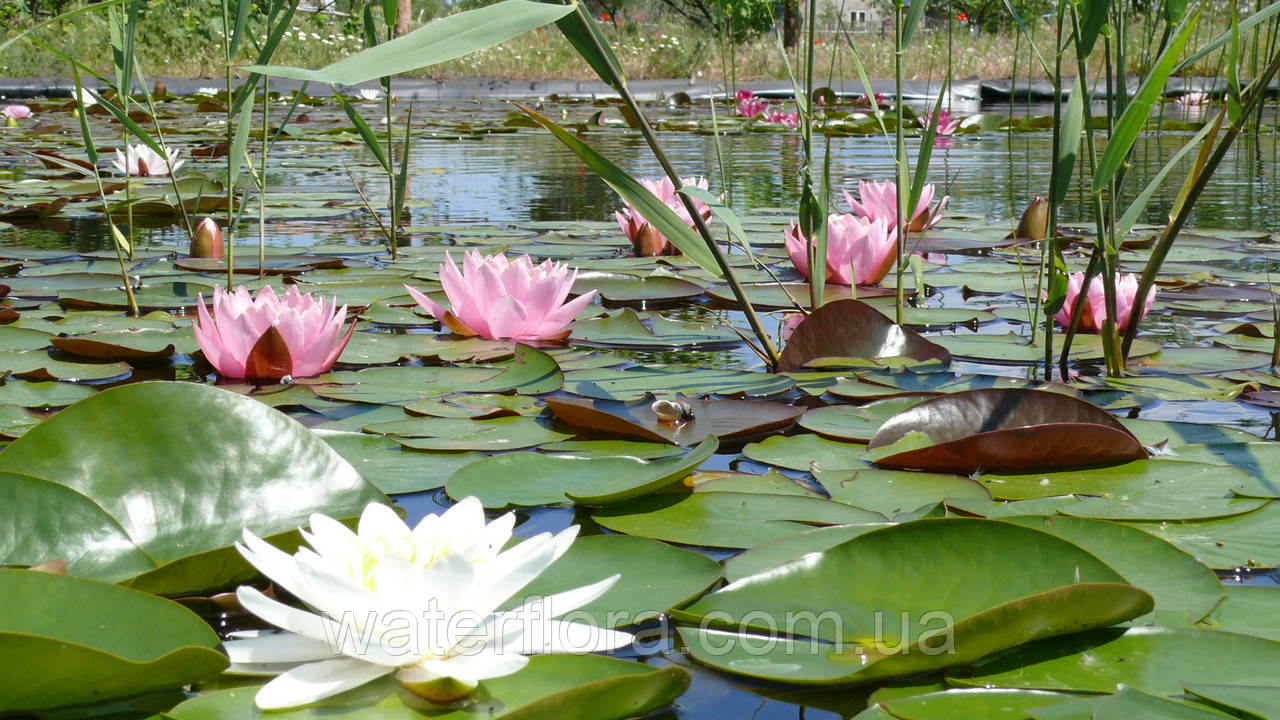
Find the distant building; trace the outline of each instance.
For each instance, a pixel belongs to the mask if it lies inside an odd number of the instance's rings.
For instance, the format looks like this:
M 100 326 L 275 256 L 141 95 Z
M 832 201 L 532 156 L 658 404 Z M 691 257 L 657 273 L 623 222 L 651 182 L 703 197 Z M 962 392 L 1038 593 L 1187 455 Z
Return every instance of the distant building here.
M 851 32 L 856 33 L 879 32 L 885 16 L 881 8 L 863 0 L 818 0 L 818 8 L 819 28 L 834 30 L 839 24 L 837 18 L 841 20 L 843 25 Z

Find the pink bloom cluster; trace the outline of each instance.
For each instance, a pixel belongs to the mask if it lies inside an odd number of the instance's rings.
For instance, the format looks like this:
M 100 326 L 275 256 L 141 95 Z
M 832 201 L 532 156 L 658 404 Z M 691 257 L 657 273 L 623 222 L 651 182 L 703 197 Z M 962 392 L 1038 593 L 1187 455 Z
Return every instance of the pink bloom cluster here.
M 1095 276 L 1090 282 L 1081 310 L 1081 316 L 1078 329 L 1088 331 L 1098 331 L 1103 327 L 1106 317 L 1104 285 L 1101 276 Z M 1134 274 L 1129 273 L 1119 277 L 1116 286 L 1116 294 L 1117 328 L 1122 332 L 1128 327 L 1138 289 L 1138 280 Z M 1082 289 L 1084 276 L 1083 271 L 1069 274 L 1067 296 L 1063 307 L 1054 317 L 1062 327 L 1068 327 L 1072 320 L 1072 312 Z M 1141 315 L 1136 320 L 1140 322 L 1149 310 L 1155 298 L 1156 290 L 1153 286 L 1148 292 Z
M 615 213 L 619 226 L 631 242 L 635 256 L 677 255 L 679 251 L 634 207 L 627 203 L 626 209 Z M 667 176 L 658 180 L 642 179 L 638 181 L 689 226 L 694 228 L 694 222 L 680 197 L 674 184 Z M 697 187 L 705 191 L 709 188 L 708 181 L 701 177 L 695 178 L 681 178 L 682 185 Z M 710 221 L 712 211 L 703 201 L 693 198 L 693 204 L 704 221 Z
M 854 214 L 870 220 L 886 219 L 892 228 L 897 225 L 897 187 L 894 181 L 874 182 L 859 181 L 860 203 L 846 189 L 842 191 Z M 922 190 L 918 204 L 910 217 L 905 219 L 911 232 L 918 232 L 933 226 L 941 219 L 943 211 L 950 197 L 945 195 L 936 206 L 930 207 L 935 191 L 933 184 L 926 184 Z
M 321 374 L 331 368 L 350 339 L 355 327 L 353 322 L 344 335 L 342 331 L 346 316 L 346 305 L 336 309 L 336 299 L 317 300 L 310 294 L 302 295 L 294 284 L 281 299 L 270 286 L 264 287 L 254 299 L 244 285 L 229 293 L 220 287 L 215 288 L 212 317 L 199 295 L 198 319 L 193 331 L 205 357 L 224 378 L 278 380 L 286 376 L 305 377 Z
M 770 109 L 765 112 L 762 119 L 766 122 L 784 125 L 791 128 L 798 128 L 800 123 L 800 117 L 798 111 L 787 112 L 774 109 Z
M 797 111 L 787 112 L 773 107 L 766 102 L 755 98 L 753 92 L 747 89 L 739 89 L 736 93 L 738 115 L 750 119 L 760 118 L 764 122 L 784 125 L 791 128 L 799 127 L 800 115 Z
M 8 105 L 3 110 L 4 118 L 13 120 L 29 118 L 33 113 L 27 105 Z
M 870 219 L 850 214 L 832 214 L 828 217 L 827 238 L 826 279 L 830 282 L 843 285 L 864 285 L 878 283 L 884 278 L 896 258 L 897 237 L 891 223 L 884 218 Z M 789 256 L 798 271 L 806 278 L 810 278 L 808 240 L 803 236 L 797 223 L 792 221 L 785 235 L 785 246 Z
M 938 115 L 936 131 L 936 136 L 943 137 L 952 135 L 960 126 L 962 119 L 958 118 L 953 119 L 948 110 L 941 110 Z M 927 111 L 923 117 L 917 118 L 920 125 L 925 128 L 929 127 L 933 121 L 933 111 Z
M 568 325 L 595 294 L 594 290 L 566 302 L 576 277 L 576 269 L 547 260 L 535 266 L 528 254 L 510 261 L 503 252 L 484 257 L 475 249 L 465 252 L 462 272 L 448 254 L 440 272 L 441 284 L 451 306 L 448 310 L 413 287 L 404 286 L 419 305 L 456 334 L 494 340 L 559 340 L 569 336 Z
M 769 104 L 761 100 L 755 99 L 752 91 L 747 89 L 741 89 L 736 92 L 737 104 L 737 114 L 748 119 L 753 119 L 769 108 Z

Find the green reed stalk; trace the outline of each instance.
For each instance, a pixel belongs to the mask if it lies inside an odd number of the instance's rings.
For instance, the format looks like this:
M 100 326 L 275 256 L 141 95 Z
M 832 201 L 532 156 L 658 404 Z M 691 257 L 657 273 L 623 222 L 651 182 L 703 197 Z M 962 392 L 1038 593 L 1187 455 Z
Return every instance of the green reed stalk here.
M 1164 229 L 1156 242 L 1140 279 L 1131 312 L 1131 318 L 1141 317 L 1145 307 L 1146 295 L 1154 285 L 1155 279 L 1173 244 L 1190 215 L 1192 209 L 1230 148 L 1243 129 L 1245 120 L 1265 98 L 1268 86 L 1280 70 L 1280 53 L 1275 53 L 1261 75 L 1257 76 L 1246 91 L 1246 100 L 1239 116 L 1231 122 L 1222 140 L 1211 152 L 1198 169 L 1194 168 L 1188 179 L 1190 183 L 1185 196 L 1177 206 L 1177 212 Z M 1138 323 L 1131 321 L 1126 328 L 1122 345 L 1122 354 L 1127 358 L 1135 337 Z M 1226 112 L 1225 106 L 1219 113 L 1219 123 Z M 1213 134 L 1205 140 L 1207 150 Z
M 895 106 L 895 131 L 896 205 L 895 230 L 897 235 L 896 258 L 896 283 L 895 322 L 901 325 L 904 321 L 905 290 L 904 285 L 906 266 L 904 260 L 905 254 L 907 226 L 904 221 L 905 205 L 907 201 L 907 157 L 905 147 L 903 106 L 902 102 L 903 88 L 903 0 L 894 0 L 894 36 Z
M 270 77 L 263 77 L 263 84 L 261 156 L 260 166 L 258 170 L 258 225 L 259 247 L 258 257 L 259 267 L 258 277 L 261 282 L 265 276 L 265 202 L 267 179 L 266 175 L 268 162 L 270 106 L 269 87 Z
M 107 201 L 99 167 L 99 158 L 88 121 L 83 99 L 83 88 L 79 68 L 72 62 L 72 67 L 75 85 L 75 94 L 82 138 L 88 160 L 91 165 L 99 197 L 105 218 L 111 231 L 112 243 L 118 263 L 122 284 L 126 297 L 130 316 L 140 316 L 139 309 L 125 262 L 124 251 L 131 250 L 131 243 L 116 226 L 110 212 L 110 205 Z
M 233 69 L 233 36 L 236 32 L 231 20 L 229 0 L 221 0 L 221 10 L 224 38 L 226 110 L 226 125 L 225 136 L 228 150 L 227 155 L 227 176 L 225 189 L 227 208 L 227 219 L 224 236 L 226 264 L 226 289 L 229 293 L 234 287 L 234 235 L 235 231 L 234 216 L 234 191 L 236 179 L 233 174 L 236 168 L 233 157 L 234 151 L 234 115 L 232 99 Z
M 599 68 L 610 75 L 604 79 L 617 89 L 638 129 L 666 175 L 678 186 L 683 185 L 680 177 L 663 150 L 653 130 L 623 78 L 621 71 L 609 59 L 613 54 L 607 51 L 599 34 L 591 25 L 593 21 L 580 4 L 574 10 L 586 31 L 584 39 L 589 42 L 596 57 L 604 59 Z M 761 322 L 740 281 L 736 276 L 690 197 L 683 193 L 679 193 L 681 200 L 694 223 L 695 229 L 704 241 L 743 312 L 753 333 L 761 345 L 767 363 L 772 370 L 777 368 L 779 354 Z

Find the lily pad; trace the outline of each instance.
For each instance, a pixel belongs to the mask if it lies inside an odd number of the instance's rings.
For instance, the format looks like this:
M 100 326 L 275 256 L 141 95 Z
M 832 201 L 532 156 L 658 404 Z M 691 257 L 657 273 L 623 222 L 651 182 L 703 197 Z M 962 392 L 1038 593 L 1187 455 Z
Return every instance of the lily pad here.
M 406 447 L 421 450 L 514 450 L 573 438 L 573 434 L 555 430 L 544 420 L 519 416 L 508 416 L 481 420 L 449 418 L 419 417 L 368 425 L 363 428 L 365 432 L 390 436 Z
M 24 714 L 184 687 L 188 683 L 220 672 L 228 663 L 211 628 L 192 612 L 174 602 L 134 590 L 70 576 L 24 570 L 0 569 L 0 658 L 8 667 L 0 680 L 0 714 Z
M 1274 684 L 1274 669 L 1280 661 L 1280 642 L 1220 631 L 1161 627 L 1139 627 L 1124 629 L 1107 629 L 1041 641 L 1014 651 L 976 668 L 973 672 L 949 676 L 951 682 L 968 686 L 1003 687 L 1105 693 L 1115 692 L 1122 685 L 1155 695 L 1177 695 L 1188 683 L 1258 685 Z
M 883 467 L 971 473 L 978 470 L 1019 471 L 1083 467 L 1121 463 L 1147 457 L 1140 442 L 1110 414 L 1089 403 L 1060 393 L 1018 389 L 983 389 L 959 392 L 928 399 L 889 419 L 876 433 L 867 448 L 881 451 L 873 462 Z M 909 442 L 910 446 L 897 451 L 895 443 Z M 912 440 L 917 432 L 925 437 L 917 443 Z
M 779 370 L 785 372 L 799 370 L 812 360 L 820 358 L 858 358 L 875 359 L 895 357 L 906 357 L 918 361 L 937 360 L 946 365 L 950 360 L 950 353 L 911 330 L 895 324 L 872 306 L 850 299 L 829 302 L 811 313 L 794 329 L 780 357 Z
M 0 487 L 6 506 L 31 509 L 19 516 L 24 530 L 0 539 L 0 562 L 32 565 L 55 557 L 67 559 L 70 573 L 111 582 L 127 581 L 135 587 L 160 594 L 186 593 L 220 587 L 254 574 L 230 546 L 247 526 L 263 537 L 293 531 L 317 510 L 338 517 L 357 516 L 367 503 L 386 500 L 344 460 L 303 426 L 257 401 L 208 386 L 190 383 L 146 382 L 105 390 L 40 424 L 0 452 L 0 470 L 9 471 Z M 74 501 L 79 523 L 71 527 L 63 513 Z
M 650 396 L 630 403 L 610 400 L 564 397 L 548 397 L 545 403 L 561 422 L 583 429 L 681 445 L 694 445 L 712 434 L 724 442 L 783 429 L 790 425 L 803 413 L 803 409 L 789 405 L 759 400 L 751 400 L 679 398 L 690 410 L 690 419 L 668 422 L 659 419 L 652 408 L 654 398 Z
M 655 617 L 699 595 L 721 576 L 721 568 L 716 562 L 697 552 L 673 547 L 654 540 L 624 535 L 600 535 L 578 538 L 564 555 L 521 591 L 520 597 L 544 596 L 584 586 L 616 573 L 621 575 L 617 583 L 598 599 L 574 611 L 575 620 L 611 628 L 638 624 Z M 521 603 L 509 602 L 505 607 L 515 607 Z
M 686 455 L 654 460 L 643 460 L 632 457 L 583 457 L 571 455 L 548 455 L 537 453 L 508 453 L 481 460 L 461 468 L 449 478 L 446 487 L 450 496 L 457 499 L 476 495 L 486 507 L 531 506 L 568 502 L 583 505 L 605 505 L 619 502 L 653 492 L 686 477 L 711 455 L 719 445 L 712 435 Z
M 545 717 L 614 720 L 644 715 L 667 705 L 686 690 L 691 679 L 684 669 L 674 666 L 657 669 L 641 663 L 592 655 L 551 655 L 531 657 L 528 666 L 516 673 L 483 681 L 477 690 L 457 704 L 442 708 L 416 697 L 387 677 L 301 709 L 272 713 L 270 717 L 286 720 L 349 718 L 353 720 L 420 720 L 426 712 L 438 720 L 472 720 L 480 716 L 492 720 L 513 720 Z M 165 714 L 176 720 L 219 720 L 260 716 L 253 703 L 257 685 L 213 692 L 190 699 Z
M 595 522 L 614 531 L 695 546 L 746 548 L 809 529 L 813 526 L 883 522 L 884 516 L 829 500 L 786 495 L 715 492 L 687 494 L 657 494 L 596 512 L 591 516 Z
M 968 519 L 919 520 L 869 532 L 824 551 L 735 582 L 674 613 L 679 622 L 700 622 L 699 629 L 681 628 L 681 635 L 696 659 L 729 672 L 802 684 L 846 684 L 911 675 L 972 662 L 1028 642 L 1113 624 L 1148 612 L 1153 604 L 1148 594 L 1125 583 L 1115 571 L 1077 546 L 1041 532 L 994 521 Z M 924 585 L 910 579 L 916 572 L 902 557 L 930 557 L 934 582 Z M 779 636 L 795 640 L 797 647 L 777 646 L 762 654 L 760 640 L 778 643 Z M 709 635 L 708 628 L 723 629 L 727 634 Z M 879 578 L 877 583 L 864 582 L 864 575 Z M 894 622 L 883 622 L 885 613 L 891 614 Z

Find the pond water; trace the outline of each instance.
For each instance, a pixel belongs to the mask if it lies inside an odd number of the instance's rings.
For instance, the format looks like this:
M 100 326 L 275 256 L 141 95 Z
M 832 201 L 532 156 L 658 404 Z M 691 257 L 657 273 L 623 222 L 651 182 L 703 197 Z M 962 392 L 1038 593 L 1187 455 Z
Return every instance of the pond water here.
M 356 341 L 325 381 L 298 384 L 283 401 L 247 386 L 222 383 L 279 407 L 309 427 L 347 435 L 404 417 L 395 389 L 413 380 L 360 380 L 361 368 L 428 368 L 511 357 L 488 347 L 445 356 L 437 327 L 409 310 L 400 282 L 434 287 L 444 250 L 471 244 L 569 260 L 588 269 L 645 274 L 656 266 L 632 259 L 611 215 L 623 204 L 578 158 L 540 131 L 505 124 L 512 107 L 498 102 L 419 104 L 413 113 L 423 124 L 410 163 L 408 236 L 399 265 L 381 255 L 378 226 L 362 210 L 350 177 L 359 182 L 375 205 L 386 197 L 385 183 L 332 104 L 307 107 L 308 120 L 271 151 L 264 229 L 272 263 L 342 258 L 339 268 L 321 266 L 287 273 L 353 307 L 368 307 Z M 1272 256 L 1280 230 L 1280 145 L 1268 112 L 1263 133 L 1241 136 L 1192 214 L 1188 230 L 1168 262 L 1156 310 L 1145 320 L 1132 383 L 1100 377 L 1096 338 L 1081 337 L 1080 383 L 1070 390 L 1143 427 L 1143 440 L 1192 432 L 1190 422 L 1251 433 L 1257 441 L 1277 439 L 1276 379 L 1268 374 Z M 880 387 L 917 388 L 933 392 L 941 375 L 977 384 L 1038 382 L 1041 369 L 1025 355 L 1027 289 L 1017 263 L 1036 263 L 1036 250 L 1013 250 L 1000 241 L 1032 197 L 1047 194 L 1051 138 L 1044 131 L 994 131 L 951 138 L 934 150 L 931 177 L 950 198 L 945 220 L 921 242 L 955 244 L 928 259 L 917 327 L 955 356 L 949 374 L 925 367 L 902 373 L 863 368 L 854 377 Z M 647 323 L 675 321 L 685 340 L 643 342 L 603 326 L 548 352 L 565 372 L 564 394 L 631 400 L 647 389 L 764 397 L 807 407 L 850 404 L 866 397 L 839 393 L 834 372 L 771 389 L 758 358 L 735 339 L 715 335 L 722 321 L 745 327 L 744 317 L 706 274 L 677 258 L 665 267 L 702 287 L 693 299 L 608 300 L 610 312 L 637 310 Z M 10 263 L 12 294 L 0 306 L 15 308 L 22 318 L 0 337 L 27 352 L 46 352 L 34 333 L 123 333 L 109 236 L 92 198 L 81 192 L 57 214 L 0 231 L 0 266 Z M 86 388 L 104 388 L 145 379 L 214 380 L 197 358 L 189 327 L 196 292 L 208 295 L 221 276 L 186 272 L 172 262 L 188 240 L 167 215 L 138 214 L 134 237 L 139 256 L 128 265 L 160 316 L 147 318 L 175 340 L 168 353 L 77 384 L 72 372 L 111 359 L 48 349 L 49 357 L 72 366 L 50 384 L 18 373 L 0 388 L 0 406 L 18 409 L 0 417 L 0 437 L 14 439 Z M 700 127 L 659 133 L 667 152 L 683 175 L 707 175 L 742 217 L 762 257 L 794 282 L 781 248 L 781 232 L 798 197 L 799 137 L 795 132 L 748 132 L 727 124 L 720 139 L 723 170 L 705 111 L 654 105 L 649 110 L 661 127 Z M 668 633 L 634 655 L 655 666 L 681 664 L 693 675 L 693 687 L 657 718 L 747 717 L 768 720 L 852 717 L 876 688 L 811 692 L 718 673 L 691 662 Z M 490 452 L 497 445 L 448 441 L 419 454 L 412 473 L 441 474 L 439 482 L 408 482 L 385 465 L 415 445 L 405 446 L 340 449 L 353 462 L 380 462 L 376 485 L 385 480 L 412 521 L 453 504 L 442 485 L 461 452 Z M 780 450 L 766 442 L 728 447 L 701 464 L 701 469 L 791 478 L 787 491 L 821 498 L 827 487 L 795 460 L 809 450 Z M 1263 556 L 1205 547 L 1209 529 L 1198 539 L 1167 535 L 1228 583 L 1279 587 L 1273 538 L 1240 532 Z M 892 172 L 890 148 L 878 135 L 850 135 L 830 139 L 832 184 L 853 189 L 859 179 L 884 179 Z M 635 176 L 657 176 L 659 169 L 638 134 L 617 126 L 583 126 L 585 140 Z M 1189 124 L 1146 134 L 1136 145 L 1125 193 L 1131 198 L 1193 134 Z M 13 155 L 0 195 L 9 208 L 66 190 L 69 181 Z M 190 150 L 218 140 L 218 116 L 178 100 L 161 109 L 172 144 Z M 520 509 L 519 537 L 581 524 L 586 535 L 611 531 L 591 508 L 536 507 Z M 74 127 L 64 108 L 51 101 L 35 109 L 52 130 L 19 137 L 31 148 L 76 155 Z M 1109 516 L 1161 533 L 1171 523 L 1237 517 L 1226 510 L 1204 516 L 1180 507 L 1124 511 Z M 1153 235 L 1166 216 L 1188 161 L 1176 168 L 1148 206 L 1137 235 Z M 546 103 L 541 111 L 563 123 L 585 123 L 601 106 Z M 238 235 L 238 258 L 255 254 L 257 204 L 253 194 Z M 1072 187 L 1063 213 L 1066 223 L 1079 224 L 1093 213 L 1084 188 Z M 189 160 L 180 176 L 219 181 L 222 159 Z M 748 546 L 680 541 L 721 562 Z M 1169 105 L 1162 111 L 1175 122 L 1202 123 L 1202 110 Z M 623 374 L 647 366 L 681 379 L 626 380 Z M 783 306 L 765 302 L 766 324 L 776 334 Z M 148 179 L 140 191 L 155 197 L 169 192 L 167 181 Z M 1124 270 L 1140 271 L 1146 252 L 1127 249 Z M 1018 105 L 1018 118 L 1044 116 L 1051 107 Z M 118 138 L 119 129 L 94 116 L 100 138 Z M 398 351 L 415 338 L 434 343 L 430 352 Z M 1005 115 L 1009 108 L 971 106 L 955 112 Z M 725 371 L 720 380 L 699 379 L 709 368 Z M 836 435 L 847 452 L 858 434 Z M 1068 260 L 1078 270 L 1085 255 L 1076 248 Z M 884 519 L 906 520 L 912 513 L 884 512 Z M 964 512 L 998 512 L 977 502 Z M 601 319 L 582 315 L 579 328 Z M 665 628 L 650 620 L 643 632 Z

